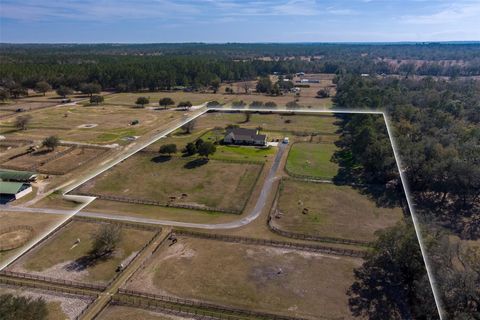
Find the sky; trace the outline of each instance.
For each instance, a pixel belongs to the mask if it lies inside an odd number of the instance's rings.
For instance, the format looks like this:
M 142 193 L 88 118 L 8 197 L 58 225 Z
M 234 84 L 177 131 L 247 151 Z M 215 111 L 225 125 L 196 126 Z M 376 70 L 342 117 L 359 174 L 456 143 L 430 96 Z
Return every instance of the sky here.
M 0 42 L 21 43 L 141 43 L 176 42 L 208 42 L 212 43 L 235 42 L 387 42 L 410 41 L 480 41 L 480 0 L 459 0 L 455 1 L 437 0 L 251 0 L 128 0 L 0 0 Z

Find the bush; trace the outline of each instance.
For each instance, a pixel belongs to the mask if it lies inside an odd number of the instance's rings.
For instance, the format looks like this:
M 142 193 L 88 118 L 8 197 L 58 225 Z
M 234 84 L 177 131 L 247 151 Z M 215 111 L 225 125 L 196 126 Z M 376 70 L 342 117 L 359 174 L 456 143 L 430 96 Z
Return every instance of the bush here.
M 252 107 L 262 107 L 264 105 L 262 101 L 252 101 L 249 106 Z
M 217 107 L 222 105 L 217 101 L 209 101 L 206 106 L 209 107 Z
M 90 103 L 92 103 L 93 105 L 93 103 L 97 105 L 103 102 L 104 102 L 104 97 L 99 95 L 94 95 L 90 97 Z
M 175 153 L 177 152 L 177 148 L 176 144 L 165 144 L 160 147 L 159 152 L 161 154 L 166 154 L 170 155 Z
M 42 320 L 47 319 L 48 315 L 48 311 L 46 303 L 41 297 L 36 299 L 25 297 L 16 297 L 11 294 L 4 294 L 0 296 L 0 319 L 5 320 L 15 320 L 19 319 L 30 320 Z
M 238 100 L 234 101 L 232 103 L 233 108 L 234 107 L 241 107 L 246 106 L 246 103 L 242 100 L 238 101 Z
M 277 104 L 275 102 L 271 101 L 267 102 L 264 104 L 266 108 L 267 107 L 272 108 L 277 107 Z

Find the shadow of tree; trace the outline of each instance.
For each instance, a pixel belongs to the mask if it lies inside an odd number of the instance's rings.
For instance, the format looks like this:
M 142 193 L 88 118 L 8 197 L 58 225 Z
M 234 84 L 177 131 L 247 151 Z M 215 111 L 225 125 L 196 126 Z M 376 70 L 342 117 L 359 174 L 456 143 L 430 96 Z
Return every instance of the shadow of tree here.
M 161 155 L 159 156 L 154 157 L 150 160 L 153 162 L 158 163 L 163 163 L 168 161 L 172 159 L 172 157 L 170 156 Z
M 194 169 L 202 166 L 208 163 L 209 159 L 203 158 L 198 158 L 196 159 L 195 159 L 186 163 L 184 166 L 184 168 L 189 169 Z
M 66 270 L 68 271 L 72 271 L 77 272 L 85 270 L 96 265 L 97 263 L 108 260 L 111 256 L 112 252 L 110 252 L 100 256 L 90 253 L 87 255 L 81 257 L 73 261 L 66 266 Z

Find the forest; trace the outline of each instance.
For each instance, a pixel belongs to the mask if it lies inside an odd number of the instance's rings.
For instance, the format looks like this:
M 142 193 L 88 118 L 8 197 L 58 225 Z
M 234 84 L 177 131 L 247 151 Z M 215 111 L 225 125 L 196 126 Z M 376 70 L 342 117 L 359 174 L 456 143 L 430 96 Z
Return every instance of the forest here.
M 109 44 L 87 45 L 28 45 L 0 44 L 0 86 L 7 89 L 34 88 L 36 83 L 43 81 L 48 83 L 55 89 L 63 86 L 77 89 L 83 83 L 98 83 L 104 90 L 117 91 L 129 91 L 169 89 L 176 86 L 185 86 L 197 89 L 208 87 L 219 81 L 228 81 L 251 80 L 259 76 L 275 73 L 288 74 L 302 71 L 309 73 L 335 73 L 345 71 L 357 74 L 396 74 L 404 76 L 425 75 L 454 77 L 480 75 L 479 43 L 373 44 L 209 44 L 153 44 L 123 45 Z
M 417 216 L 422 223 L 428 254 L 446 312 L 450 319 L 478 319 L 480 302 L 480 251 L 467 247 L 466 251 L 460 250 L 459 242 L 453 240 L 452 235 L 466 241 L 478 240 L 480 236 L 480 96 L 480 82 L 471 80 L 437 80 L 428 77 L 420 80 L 404 79 L 371 79 L 344 72 L 336 78 L 337 94 L 334 99 L 337 107 L 385 110 L 390 120 L 402 163 L 402 167 L 407 177 Z M 337 155 L 345 172 L 352 174 L 361 182 L 401 186 L 397 170 L 390 152 L 390 143 L 385 129 L 370 115 L 358 114 L 344 119 L 345 133 L 340 142 L 351 154 L 346 155 L 341 152 Z M 417 292 L 421 290 L 415 281 L 403 285 Z M 371 193 L 382 205 L 386 205 L 383 195 Z M 387 258 L 380 265 L 370 261 L 383 271 L 390 264 L 385 264 Z M 429 313 L 424 310 L 416 310 L 422 315 L 415 318 L 423 318 Z M 408 262 L 414 265 L 422 262 L 413 258 Z M 462 266 L 455 265 L 455 261 L 462 261 Z M 361 279 L 365 279 L 365 274 L 359 273 Z M 366 265 L 358 272 L 365 272 Z M 397 233 L 397 242 L 402 233 Z M 415 296 L 416 305 L 421 305 Z

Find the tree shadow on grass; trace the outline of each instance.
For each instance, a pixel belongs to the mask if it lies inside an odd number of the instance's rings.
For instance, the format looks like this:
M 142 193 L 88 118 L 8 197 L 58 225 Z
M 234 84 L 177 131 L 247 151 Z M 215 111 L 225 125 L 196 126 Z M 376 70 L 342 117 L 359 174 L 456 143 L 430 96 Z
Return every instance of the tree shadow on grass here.
M 157 163 L 163 163 L 168 161 L 172 159 L 172 157 L 170 156 L 161 155 L 159 156 L 153 157 L 151 160 L 152 162 Z
M 100 256 L 92 254 L 88 254 L 77 259 L 73 261 L 66 266 L 66 270 L 72 272 L 79 272 L 87 269 L 94 266 L 98 263 L 108 260 L 112 255 L 112 252 L 108 253 Z
M 31 155 L 34 156 L 39 156 L 44 155 L 53 151 L 49 149 L 42 149 L 44 150 L 40 150 L 32 153 Z
M 184 168 L 189 169 L 194 169 L 202 166 L 208 163 L 209 159 L 203 158 L 199 158 L 188 162 L 184 165 Z

